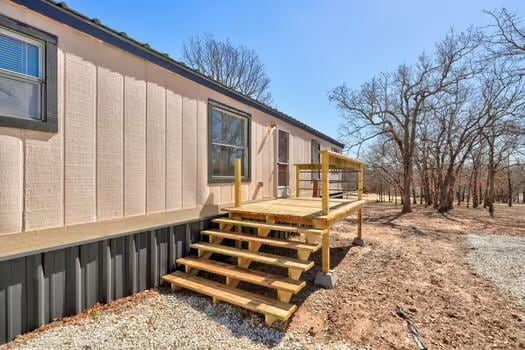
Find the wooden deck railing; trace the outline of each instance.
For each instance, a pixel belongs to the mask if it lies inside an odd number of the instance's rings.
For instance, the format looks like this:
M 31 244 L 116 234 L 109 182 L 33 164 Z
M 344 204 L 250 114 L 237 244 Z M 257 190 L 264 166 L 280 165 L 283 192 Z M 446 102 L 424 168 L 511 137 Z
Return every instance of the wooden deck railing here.
M 300 197 L 300 192 L 301 188 L 300 181 L 300 175 L 302 171 L 311 171 L 318 170 L 320 171 L 322 210 L 323 215 L 328 215 L 329 213 L 330 193 L 330 172 L 338 170 L 354 170 L 357 174 L 357 192 L 358 200 L 363 199 L 364 175 L 365 163 L 342 155 L 338 153 L 332 152 L 324 149 L 321 153 L 321 163 L 305 163 L 295 164 L 296 168 L 296 197 Z

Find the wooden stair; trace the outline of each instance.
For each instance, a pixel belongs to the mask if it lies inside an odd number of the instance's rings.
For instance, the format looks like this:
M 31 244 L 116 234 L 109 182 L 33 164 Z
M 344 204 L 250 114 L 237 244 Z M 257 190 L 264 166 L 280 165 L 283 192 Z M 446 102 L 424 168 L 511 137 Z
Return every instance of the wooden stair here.
M 190 269 L 195 269 L 212 273 L 226 277 L 227 279 L 231 278 L 265 287 L 288 292 L 296 294 L 306 286 L 306 282 L 294 280 L 278 275 L 243 268 L 233 265 L 207 259 L 193 257 L 177 258 L 177 263 L 185 266 Z
M 300 251 L 307 251 L 311 253 L 316 252 L 321 246 L 318 244 L 313 244 L 297 241 L 282 239 L 262 237 L 249 234 L 237 233 L 220 231 L 216 230 L 205 230 L 201 233 L 209 236 L 246 242 L 253 242 L 275 247 L 293 249 Z
M 276 321 L 286 321 L 296 309 L 295 305 L 289 303 L 293 295 L 298 293 L 306 286 L 306 282 L 300 280 L 300 275 L 314 266 L 314 262 L 308 260 L 310 254 L 320 249 L 318 239 L 322 237 L 325 231 L 316 229 L 234 218 L 219 218 L 212 221 L 220 226 L 218 229 L 203 230 L 201 233 L 209 238 L 209 243 L 201 242 L 192 244 L 191 248 L 197 250 L 198 257 L 186 257 L 177 259 L 177 264 L 185 266 L 185 272 L 178 271 L 168 275 L 163 276 L 163 280 L 171 284 L 173 289 L 185 288 L 212 297 L 214 302 L 223 301 L 257 312 L 264 314 L 266 324 L 270 326 Z M 276 290 L 277 298 L 271 298 L 242 290 L 238 286 L 240 282 L 248 283 Z M 250 266 L 252 262 L 281 267 L 287 270 L 288 276 L 277 275 L 256 270 Z M 297 233 L 305 236 L 303 241 L 279 239 L 267 237 L 272 230 Z M 297 251 L 297 258 L 260 252 L 262 246 L 282 248 Z M 200 270 L 205 272 L 225 277 L 225 284 L 214 281 L 197 276 Z M 236 258 L 237 264 L 233 265 L 210 259 L 218 254 Z M 256 228 L 257 235 L 243 232 L 243 227 Z M 236 242 L 236 247 L 222 245 L 224 240 L 232 240 Z M 241 249 L 241 242 L 248 242 L 248 249 Z
M 214 303 L 222 301 L 245 308 L 252 311 L 264 314 L 266 323 L 270 325 L 277 320 L 287 320 L 298 307 L 292 304 L 286 303 L 239 289 L 227 286 L 220 283 L 178 271 L 162 277 L 164 281 L 170 283 L 173 289 L 184 288 L 212 297 Z
M 270 254 L 257 252 L 251 252 L 248 250 L 241 249 L 214 244 L 206 243 L 196 243 L 191 245 L 191 247 L 199 251 L 199 256 L 201 256 L 203 252 L 207 252 L 216 253 L 224 255 L 236 257 L 242 259 L 246 259 L 270 265 L 272 265 L 290 269 L 294 269 L 302 271 L 302 272 L 307 271 L 314 266 L 314 261 L 307 261 Z
M 294 233 L 313 234 L 321 236 L 326 232 L 325 230 L 309 228 L 299 227 L 291 225 L 278 224 L 274 224 L 257 221 L 244 220 L 225 218 L 217 218 L 212 220 L 212 222 L 220 224 L 233 225 L 239 225 L 239 226 L 278 231 L 289 232 Z

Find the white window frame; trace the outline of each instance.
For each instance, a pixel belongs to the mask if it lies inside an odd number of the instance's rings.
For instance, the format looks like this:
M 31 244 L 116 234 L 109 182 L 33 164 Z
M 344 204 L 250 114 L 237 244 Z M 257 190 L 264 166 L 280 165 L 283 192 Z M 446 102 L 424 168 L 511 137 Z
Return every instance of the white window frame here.
M 37 82 L 41 83 L 43 80 L 45 67 L 44 66 L 44 44 L 43 42 L 27 36 L 10 29 L 7 29 L 1 26 L 0 27 L 0 34 L 11 37 L 38 47 L 39 61 L 39 77 L 34 77 L 26 74 L 15 72 L 1 68 L 0 69 L 0 74 L 5 74 L 11 77 L 16 77 L 20 78 L 24 80 L 29 80 L 32 82 Z

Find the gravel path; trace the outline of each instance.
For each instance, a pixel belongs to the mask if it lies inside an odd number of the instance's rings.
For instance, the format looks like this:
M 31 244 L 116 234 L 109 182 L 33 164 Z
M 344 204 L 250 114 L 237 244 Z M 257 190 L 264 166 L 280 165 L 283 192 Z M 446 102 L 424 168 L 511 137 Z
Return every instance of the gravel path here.
M 493 282 L 499 288 L 511 294 L 521 303 L 525 305 L 525 237 L 515 237 L 500 235 L 490 235 L 486 236 L 472 235 L 468 235 L 467 239 L 467 243 L 470 249 L 466 259 L 473 267 L 476 271 Z
M 79 322 L 53 327 L 33 336 L 26 342 L 7 344 L 18 349 L 269 349 L 335 349 L 339 350 L 358 349 L 342 343 L 337 343 L 317 345 L 309 335 L 301 335 L 265 327 L 260 316 L 226 304 L 212 305 L 210 299 L 185 292 L 157 294 L 117 312 L 106 311 L 92 314 Z

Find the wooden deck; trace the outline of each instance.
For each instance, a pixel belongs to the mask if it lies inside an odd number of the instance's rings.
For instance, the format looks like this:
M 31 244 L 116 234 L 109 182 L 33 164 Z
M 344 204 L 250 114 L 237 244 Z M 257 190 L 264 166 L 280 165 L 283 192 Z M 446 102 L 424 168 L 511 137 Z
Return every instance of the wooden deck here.
M 250 217 L 256 219 L 266 220 L 270 218 L 280 223 L 299 224 L 312 226 L 320 228 L 324 228 L 350 215 L 355 211 L 363 207 L 366 200 L 350 199 L 330 199 L 329 204 L 329 214 L 323 216 L 322 209 L 322 202 L 321 198 L 315 198 L 296 197 L 292 198 L 283 198 L 243 204 L 237 207 L 226 208 L 222 209 L 234 216 Z
M 364 164 L 336 153 L 324 150 L 321 153 L 321 164 L 296 164 L 297 175 L 303 170 L 320 170 L 322 186 L 321 198 L 316 197 L 314 190 L 311 197 L 300 197 L 298 189 L 295 197 L 274 199 L 243 204 L 241 196 L 241 159 L 236 159 L 234 193 L 235 203 L 233 207 L 222 208 L 229 214 L 229 218 L 218 218 L 211 221 L 219 225 L 218 229 L 202 230 L 202 234 L 208 237 L 209 243 L 195 243 L 190 246 L 197 250 L 197 257 L 178 259 L 177 263 L 184 265 L 185 273 L 178 271 L 162 277 L 175 289 L 185 288 L 211 297 L 214 303 L 224 301 L 263 314 L 267 325 L 271 326 L 277 320 L 287 321 L 298 307 L 290 303 L 292 296 L 300 291 L 306 283 L 300 281 L 301 275 L 315 266 L 309 256 L 321 248 L 322 270 L 317 273 L 315 283 L 333 289 L 336 280 L 334 271 L 330 270 L 330 230 L 333 224 L 355 213 L 357 214 L 357 237 L 360 241 L 363 219 L 362 212 L 366 202 L 363 198 L 364 182 Z M 329 169 L 353 169 L 358 174 L 357 183 L 357 197 L 350 199 L 337 199 L 330 197 Z M 276 298 L 261 297 L 257 294 L 243 290 L 240 281 L 274 289 L 277 293 Z M 262 246 L 285 248 L 296 251 L 296 258 L 259 251 Z M 288 276 L 275 275 L 256 270 L 260 264 L 277 266 L 287 270 Z M 201 271 L 225 276 L 225 284 L 220 283 L 196 276 Z M 272 231 L 283 231 L 296 233 L 295 237 L 289 241 L 269 236 Z M 237 261 L 234 265 L 213 261 L 213 255 L 231 256 Z M 230 244 L 225 244 L 224 240 L 235 242 L 235 248 Z M 299 176 L 296 177 L 296 189 L 299 188 Z M 252 262 L 259 263 L 252 266 Z

